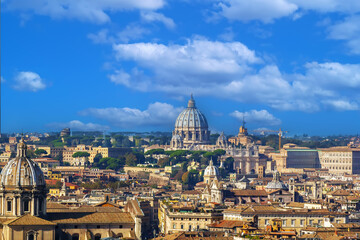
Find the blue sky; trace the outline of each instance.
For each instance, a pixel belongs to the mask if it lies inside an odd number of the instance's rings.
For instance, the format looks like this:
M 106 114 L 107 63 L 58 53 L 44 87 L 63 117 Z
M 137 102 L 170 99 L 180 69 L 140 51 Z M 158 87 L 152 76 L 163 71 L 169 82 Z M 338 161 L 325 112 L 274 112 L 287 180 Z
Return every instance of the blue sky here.
M 2 132 L 56 131 L 68 126 L 75 130 L 138 131 L 171 131 L 178 113 L 186 106 L 190 93 L 194 94 L 197 105 L 206 116 L 213 132 L 224 131 L 228 134 L 236 134 L 244 114 L 250 129 L 264 128 L 273 129 L 284 128 L 292 134 L 306 133 L 312 135 L 355 134 L 360 133 L 360 62 L 360 2 L 356 0 L 209 0 L 201 1 L 147 0 L 106 0 L 102 1 L 86 0 L 3 0 L 1 4 L 1 64 Z

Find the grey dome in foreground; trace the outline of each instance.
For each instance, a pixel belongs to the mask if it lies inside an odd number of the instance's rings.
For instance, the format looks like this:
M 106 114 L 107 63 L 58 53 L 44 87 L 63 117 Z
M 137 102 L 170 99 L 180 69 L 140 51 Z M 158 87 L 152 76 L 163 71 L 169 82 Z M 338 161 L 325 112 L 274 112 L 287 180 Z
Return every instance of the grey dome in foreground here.
M 13 159 L 8 162 L 1 172 L 0 177 L 1 181 L 1 185 L 7 187 L 45 187 L 45 182 L 43 173 L 38 164 L 31 160 L 26 157 L 26 153 L 27 147 L 25 143 L 24 143 L 22 139 L 17 148 L 17 156 Z

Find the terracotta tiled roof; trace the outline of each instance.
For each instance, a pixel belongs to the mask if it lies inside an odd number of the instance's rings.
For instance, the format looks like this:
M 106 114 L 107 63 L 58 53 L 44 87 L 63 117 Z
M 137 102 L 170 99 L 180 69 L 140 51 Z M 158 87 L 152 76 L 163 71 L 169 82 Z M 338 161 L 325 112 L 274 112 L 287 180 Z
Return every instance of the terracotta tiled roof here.
M 48 213 L 48 219 L 54 223 L 63 224 L 92 224 L 90 223 L 97 224 L 107 224 L 134 223 L 134 221 L 130 214 L 131 213 L 123 212 L 112 213 L 108 212 L 104 213 L 105 212 L 86 213 L 78 212 L 64 212 L 60 213 Z
M 252 196 L 256 197 L 260 196 L 258 197 L 267 197 L 268 195 L 266 191 L 264 190 L 231 190 L 234 194 L 236 196 L 252 197 Z
M 68 209 L 68 207 L 62 204 L 54 202 L 47 202 L 47 209 Z
M 350 191 L 344 190 L 337 190 L 327 193 L 327 195 L 338 196 L 348 196 L 352 193 Z
M 30 215 L 31 214 L 26 214 L 26 215 L 19 217 L 9 221 L 5 222 L 4 225 L 15 226 L 21 226 L 28 225 L 37 226 L 42 225 L 40 226 L 49 225 L 57 225 L 54 223 L 38 217 Z
M 289 203 L 285 206 L 292 208 L 304 208 L 304 203 L 296 202 L 291 202 Z
M 214 223 L 207 226 L 209 227 L 216 228 L 227 228 L 232 229 L 236 227 L 243 227 L 244 224 L 249 223 L 245 221 L 226 220 L 223 220 L 218 223 Z

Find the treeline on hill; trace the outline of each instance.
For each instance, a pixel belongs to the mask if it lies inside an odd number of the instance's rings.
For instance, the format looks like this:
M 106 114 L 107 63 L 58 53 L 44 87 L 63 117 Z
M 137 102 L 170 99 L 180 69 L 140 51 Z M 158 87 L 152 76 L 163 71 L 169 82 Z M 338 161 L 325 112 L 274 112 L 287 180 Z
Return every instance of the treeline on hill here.
M 126 135 L 115 133 L 110 133 L 110 135 L 103 136 L 98 134 L 94 135 L 88 134 L 78 134 L 74 136 L 68 136 L 60 137 L 59 134 L 40 138 L 40 141 L 33 142 L 29 141 L 28 144 L 34 144 L 44 146 L 56 147 L 71 146 L 76 146 L 80 144 L 90 145 L 96 147 L 100 146 L 105 147 L 139 147 L 143 145 L 166 145 L 170 143 L 172 137 L 170 133 L 165 133 L 155 132 L 154 135 L 148 134 L 150 135 L 141 134 L 135 135 L 130 137 Z M 219 134 L 211 134 L 210 139 L 210 144 L 215 144 Z M 4 142 L 8 142 L 8 137 L 0 138 L 0 143 Z
M 307 147 L 312 149 L 321 148 L 326 148 L 338 146 L 345 146 L 348 144 L 350 137 L 335 136 L 329 137 L 323 137 L 315 136 L 309 137 L 307 135 L 300 137 L 303 139 L 299 139 L 298 135 L 293 138 L 282 138 L 281 140 L 281 144 L 283 145 L 288 143 L 292 143 L 297 145 L 301 147 Z M 266 136 L 253 136 L 253 137 L 255 141 L 257 140 L 261 141 L 261 145 L 273 147 L 276 150 L 278 150 L 278 146 L 279 136 L 277 135 L 268 135 Z

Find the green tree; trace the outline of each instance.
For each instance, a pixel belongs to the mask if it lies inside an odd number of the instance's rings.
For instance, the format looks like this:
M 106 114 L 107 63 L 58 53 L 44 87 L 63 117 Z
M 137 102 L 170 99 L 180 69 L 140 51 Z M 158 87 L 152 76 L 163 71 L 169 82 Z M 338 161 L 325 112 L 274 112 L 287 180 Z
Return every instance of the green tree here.
M 88 157 L 91 155 L 87 152 L 75 152 L 72 156 L 73 158 L 77 158 Z
M 170 160 L 167 156 L 166 158 L 160 158 L 157 163 L 157 165 L 158 165 L 162 168 L 166 167 L 164 166 L 169 166 L 170 164 Z
M 148 151 L 144 154 L 147 155 L 160 154 L 164 154 L 165 153 L 164 149 L 153 149 Z
M 35 153 L 34 151 L 35 155 L 39 156 L 43 155 L 47 155 L 48 154 L 46 150 L 42 149 L 37 149 L 36 151 L 35 149 Z
M 54 159 L 59 161 L 61 165 L 63 162 L 63 153 L 61 152 L 56 156 L 55 155 Z
M 97 153 L 94 158 L 93 162 L 93 166 L 96 166 L 102 158 L 103 158 L 101 153 Z
M 184 184 L 188 184 L 189 182 L 189 172 L 185 172 L 182 176 L 181 179 Z
M 130 153 L 125 156 L 126 160 L 126 165 L 129 166 L 136 166 L 138 161 L 138 160 L 135 154 L 134 153 Z
M 36 156 L 33 150 L 29 149 L 27 151 L 27 157 L 30 158 L 35 158 Z

